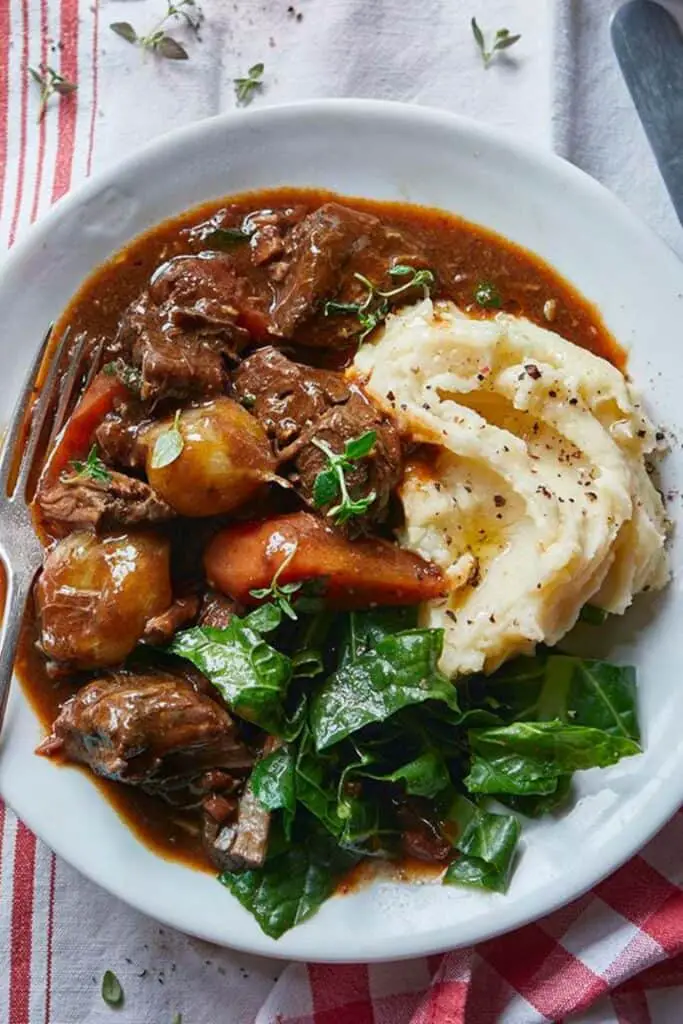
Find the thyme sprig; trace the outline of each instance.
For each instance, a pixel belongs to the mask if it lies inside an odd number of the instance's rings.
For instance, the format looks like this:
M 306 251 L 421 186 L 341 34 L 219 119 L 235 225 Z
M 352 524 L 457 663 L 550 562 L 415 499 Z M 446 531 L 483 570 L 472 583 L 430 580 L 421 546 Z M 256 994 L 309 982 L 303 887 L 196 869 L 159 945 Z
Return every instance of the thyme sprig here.
M 74 93 L 78 88 L 77 84 L 68 80 L 48 65 L 40 63 L 37 69 L 33 67 L 28 68 L 30 75 L 40 88 L 39 109 L 37 119 L 38 123 L 42 120 L 45 114 L 50 97 L 54 94 L 64 96 Z
M 185 47 L 176 39 L 167 33 L 164 26 L 172 19 L 181 19 L 197 36 L 204 17 L 201 7 L 197 5 L 196 0 L 167 0 L 167 9 L 164 15 L 149 33 L 140 36 L 130 22 L 117 22 L 109 24 L 110 29 L 130 43 L 170 60 L 188 60 L 189 55 Z
M 263 63 L 258 63 L 249 68 L 247 76 L 234 79 L 235 91 L 236 98 L 239 105 L 244 106 L 248 105 L 254 97 L 255 92 L 261 90 L 263 86 L 262 78 L 265 67 Z
M 517 43 L 521 38 L 520 34 L 511 34 L 507 28 L 502 28 L 497 30 L 494 36 L 492 45 L 488 48 L 487 46 L 484 34 L 477 22 L 474 16 L 471 20 L 471 25 L 474 38 L 481 55 L 484 67 L 488 68 L 496 53 L 508 49 Z
M 279 580 L 282 574 L 292 561 L 297 551 L 297 544 L 293 544 L 273 576 L 270 586 L 266 588 L 253 589 L 249 591 L 251 596 L 261 600 L 269 600 L 279 608 L 282 613 L 292 620 L 297 620 L 298 616 L 291 602 L 291 596 L 299 591 L 302 586 L 302 582 L 293 582 L 280 585 Z
M 313 489 L 313 502 L 316 507 L 321 507 L 330 503 L 340 496 L 340 502 L 330 509 L 327 514 L 338 525 L 342 525 L 351 519 L 365 514 L 376 498 L 376 492 L 373 490 L 362 498 L 354 499 L 350 496 L 346 479 L 346 473 L 353 469 L 353 463 L 369 455 L 376 441 L 376 431 L 371 430 L 354 439 L 345 442 L 343 453 L 335 453 L 323 439 L 312 438 L 312 443 L 326 455 L 328 461 L 324 469 L 316 476 Z
M 90 479 L 95 482 L 108 483 L 111 478 L 111 474 L 98 454 L 97 445 L 92 445 L 85 460 L 72 460 L 71 464 L 73 472 L 69 474 L 65 474 L 62 478 L 64 482 L 72 483 Z
M 363 284 L 368 291 L 362 302 L 343 303 L 330 300 L 324 303 L 324 316 L 353 314 L 357 315 L 361 329 L 357 336 L 359 344 L 386 319 L 391 307 L 391 301 L 414 288 L 423 288 L 424 298 L 428 298 L 436 278 L 430 269 L 417 269 L 409 265 L 397 264 L 389 269 L 388 274 L 393 279 L 411 277 L 408 281 L 392 289 L 384 291 L 379 289 L 376 285 L 361 273 L 354 273 L 354 278 Z

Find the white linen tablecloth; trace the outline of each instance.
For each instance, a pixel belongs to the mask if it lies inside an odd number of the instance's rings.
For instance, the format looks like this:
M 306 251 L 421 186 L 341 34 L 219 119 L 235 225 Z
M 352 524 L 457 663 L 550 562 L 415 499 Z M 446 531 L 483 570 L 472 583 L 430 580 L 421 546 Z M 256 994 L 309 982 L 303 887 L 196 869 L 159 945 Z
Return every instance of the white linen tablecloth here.
M 0 252 L 10 245 L 60 197 L 90 174 L 114 163 L 164 131 L 236 106 L 233 79 L 261 60 L 265 65 L 262 88 L 254 97 L 254 106 L 325 96 L 354 96 L 393 99 L 445 108 L 512 131 L 535 145 L 555 148 L 607 184 L 682 254 L 683 237 L 611 52 L 608 31 L 611 4 L 605 0 L 423 0 L 295 0 L 293 7 L 285 0 L 204 0 L 205 21 L 198 40 L 181 27 L 173 30 L 191 53 L 188 62 L 167 62 L 128 44 L 109 29 L 110 22 L 126 20 L 147 31 L 163 12 L 165 0 L 0 0 Z M 118 1020 L 131 1024 L 170 1024 L 179 1012 L 185 1024 L 274 1024 L 302 1013 L 305 969 L 219 949 L 158 926 L 87 881 L 57 859 L 0 805 L 0 1022 L 11 1024 L 93 1024 Z M 66 100 L 52 100 L 43 121 L 37 125 L 38 89 L 28 78 L 27 67 L 46 61 L 78 84 L 78 92 Z M 471 35 L 470 18 L 474 13 L 486 31 L 504 26 L 523 35 L 520 43 L 485 71 Z M 612 1004 L 602 1003 L 574 1021 L 674 1024 L 683 1017 L 680 988 L 672 1009 L 663 997 L 649 1003 L 651 1016 L 616 1016 Z M 402 991 L 428 977 L 422 961 L 374 971 L 373 984 Z M 118 1014 L 101 1002 L 100 979 L 105 968 L 114 969 L 125 987 L 126 1005 Z M 529 1023 L 541 1018 L 507 1010 L 496 1019 Z M 408 1022 L 403 1010 L 376 1016 L 377 1024 Z M 440 1024 L 465 1019 L 446 1014 L 428 1018 Z M 602 941 L 599 921 L 585 944 Z M 332 1012 L 314 1019 L 332 1024 L 342 1019 Z

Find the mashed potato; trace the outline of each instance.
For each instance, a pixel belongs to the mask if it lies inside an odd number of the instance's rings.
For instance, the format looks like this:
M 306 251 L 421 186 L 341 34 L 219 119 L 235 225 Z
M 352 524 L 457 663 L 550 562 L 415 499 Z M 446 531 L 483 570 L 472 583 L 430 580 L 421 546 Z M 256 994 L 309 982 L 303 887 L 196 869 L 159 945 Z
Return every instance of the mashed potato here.
M 623 613 L 638 591 L 663 587 L 668 577 L 665 543 L 666 521 L 662 502 L 645 468 L 645 456 L 656 447 L 654 430 L 624 376 L 607 361 L 526 320 L 502 314 L 487 322 L 468 318 L 452 305 L 425 301 L 389 318 L 384 330 L 359 350 L 351 372 L 360 376 L 373 400 L 393 411 L 403 429 L 435 447 L 435 458 L 408 466 L 400 493 L 406 520 L 398 541 L 443 568 L 450 583 L 450 598 L 423 607 L 423 623 L 445 628 L 442 669 L 450 675 L 493 669 L 512 655 L 532 651 L 537 643 L 555 644 L 574 624 L 584 603 L 590 602 L 612 613 Z

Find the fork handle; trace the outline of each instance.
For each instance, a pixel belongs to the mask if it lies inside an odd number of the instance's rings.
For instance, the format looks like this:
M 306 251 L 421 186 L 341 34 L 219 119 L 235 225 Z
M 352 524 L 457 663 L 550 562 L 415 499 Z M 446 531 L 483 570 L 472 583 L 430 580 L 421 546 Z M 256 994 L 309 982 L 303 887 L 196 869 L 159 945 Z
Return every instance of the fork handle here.
M 36 572 L 28 570 L 13 571 L 8 562 L 4 561 L 4 567 L 6 578 L 6 592 L 2 628 L 0 636 L 0 730 L 3 724 L 9 695 L 15 659 L 22 628 L 27 601 Z

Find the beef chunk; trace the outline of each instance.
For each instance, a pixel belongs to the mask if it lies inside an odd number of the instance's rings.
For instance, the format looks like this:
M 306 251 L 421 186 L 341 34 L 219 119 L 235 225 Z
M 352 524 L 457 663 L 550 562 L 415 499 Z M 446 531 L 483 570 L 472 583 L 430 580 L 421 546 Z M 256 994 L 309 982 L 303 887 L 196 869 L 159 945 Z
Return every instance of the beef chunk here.
M 291 337 L 297 327 L 314 312 L 322 299 L 335 295 L 340 285 L 340 271 L 352 256 L 370 245 L 374 236 L 381 228 L 380 221 L 373 216 L 361 213 L 335 203 L 328 203 L 308 215 L 293 230 L 287 238 L 282 262 L 286 268 L 275 301 L 271 311 L 271 332 L 286 338 Z
M 234 389 L 236 397 L 259 419 L 273 443 L 277 455 L 304 435 L 330 407 L 348 400 L 350 392 L 343 375 L 335 372 L 314 369 L 294 362 L 273 347 L 266 347 L 257 350 L 240 365 L 234 376 Z
M 343 451 L 346 443 L 372 430 L 376 435 L 374 447 L 367 457 L 353 462 L 345 474 L 349 494 L 354 498 L 374 493 L 376 497 L 366 516 L 374 521 L 385 520 L 392 491 L 399 481 L 402 467 L 402 448 L 397 430 L 367 399 L 362 392 L 353 389 L 346 404 L 332 407 L 320 417 L 315 428 L 315 437 L 328 445 L 331 450 L 338 453 Z M 325 453 L 313 444 L 305 444 L 296 458 L 296 467 L 299 477 L 298 489 L 306 502 L 312 506 L 315 480 L 328 463 Z M 353 529 L 360 521 L 351 521 L 347 525 Z
M 96 480 L 76 477 L 64 478 L 41 489 L 37 497 L 37 504 L 45 521 L 62 528 L 106 531 L 119 526 L 161 522 L 173 517 L 176 513 L 147 483 L 112 470 L 107 480 Z
M 41 753 L 88 765 L 95 774 L 156 792 L 211 767 L 244 767 L 251 763 L 251 756 L 237 734 L 235 725 L 227 711 L 209 697 L 198 692 L 187 680 L 167 673 L 156 672 L 145 674 L 114 673 L 90 682 L 63 705 L 49 736 L 37 750 Z
M 333 452 L 342 452 L 346 442 L 374 430 L 377 436 L 374 447 L 368 456 L 355 462 L 346 477 L 350 493 L 355 499 L 375 491 L 376 497 L 365 517 L 358 517 L 347 524 L 348 531 L 357 532 L 370 521 L 380 521 L 385 518 L 391 493 L 399 480 L 402 468 L 402 453 L 399 435 L 391 421 L 372 405 L 360 389 L 347 383 L 342 374 L 313 368 L 295 363 L 274 348 L 262 348 L 247 358 L 235 372 L 234 385 L 236 395 L 262 423 L 282 464 L 290 464 L 293 482 L 304 501 L 313 508 L 313 490 L 316 477 L 326 464 L 326 456 L 313 442 L 313 438 L 324 441 Z
M 148 620 L 143 633 L 142 640 L 146 643 L 157 646 L 161 646 L 170 642 L 175 632 L 195 622 L 199 611 L 200 599 L 198 595 L 190 594 L 175 599 L 169 608 L 164 612 Z
M 140 435 L 143 427 L 146 423 L 146 415 L 139 402 L 132 400 L 120 403 L 117 408 L 106 416 L 95 432 L 95 441 L 105 462 L 110 465 L 137 470 L 144 469 L 146 456 L 146 446 L 142 443 Z
M 255 796 L 249 779 L 239 801 L 236 820 L 223 824 L 218 822 L 212 810 L 218 811 L 218 807 L 205 806 L 204 825 L 204 847 L 214 865 L 221 871 L 238 871 L 262 867 L 266 857 L 271 816 Z M 268 736 L 263 751 L 264 758 L 276 750 L 282 741 Z
M 208 591 L 203 598 L 199 615 L 199 625 L 220 629 L 227 628 L 233 617 L 241 614 L 241 608 L 237 602 L 226 596 L 215 591 Z
M 249 299 L 247 281 L 238 278 L 228 257 L 213 252 L 195 256 L 178 256 L 158 268 L 147 291 L 134 301 L 124 315 L 117 338 L 117 347 L 142 373 L 141 398 L 153 401 L 163 397 L 185 398 L 195 396 L 201 397 L 222 392 L 226 382 L 224 357 L 233 357 L 249 341 L 249 333 L 239 323 L 241 308 Z

